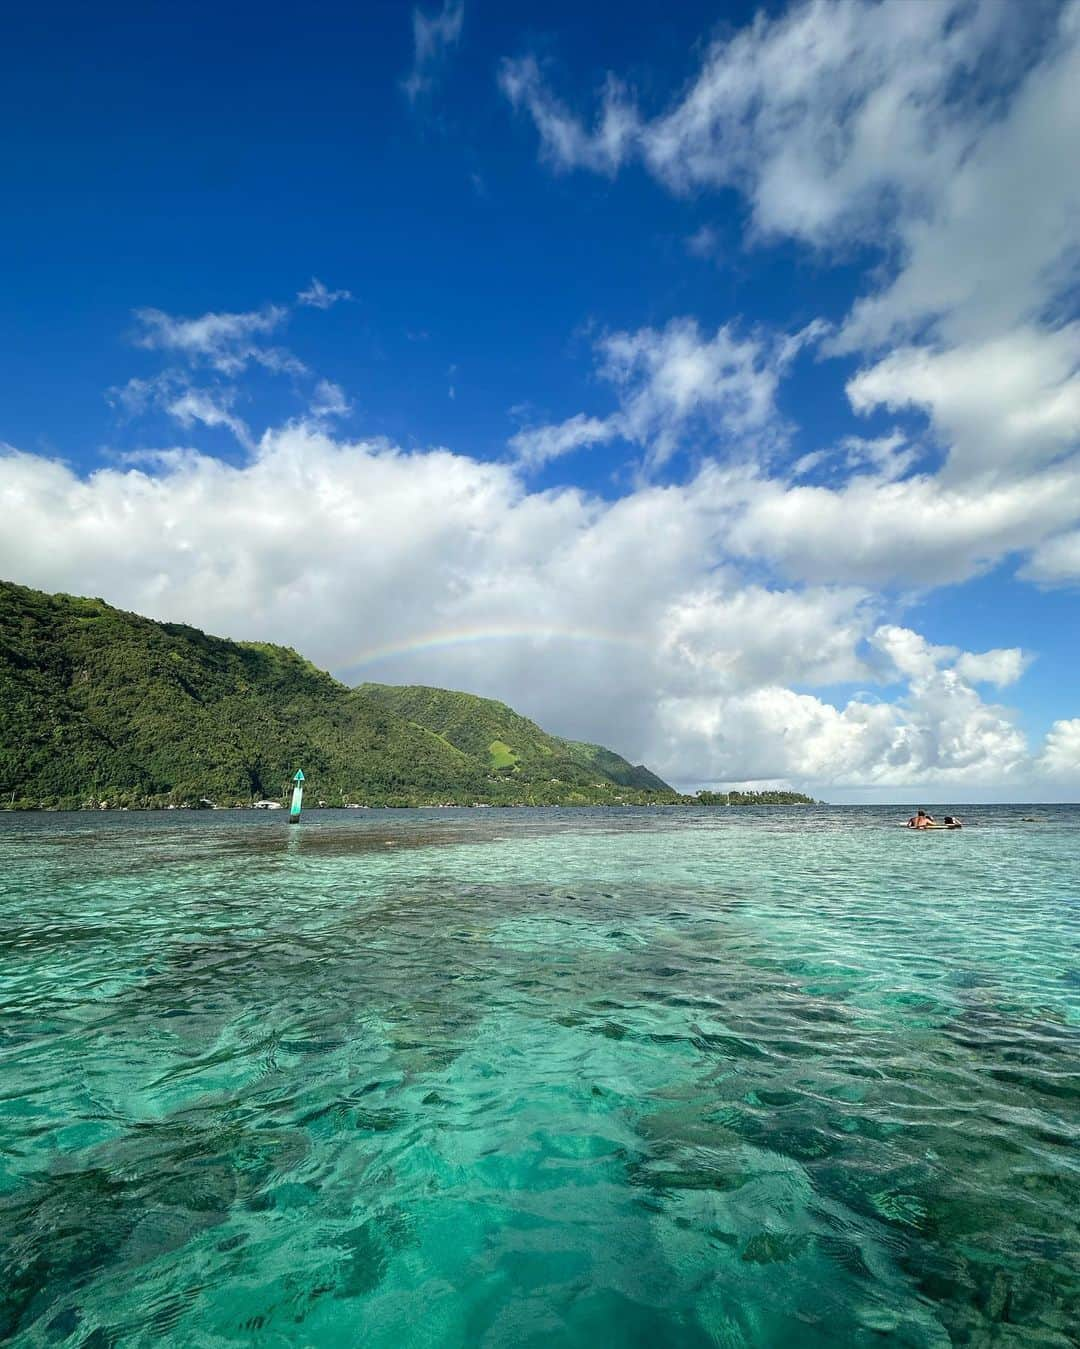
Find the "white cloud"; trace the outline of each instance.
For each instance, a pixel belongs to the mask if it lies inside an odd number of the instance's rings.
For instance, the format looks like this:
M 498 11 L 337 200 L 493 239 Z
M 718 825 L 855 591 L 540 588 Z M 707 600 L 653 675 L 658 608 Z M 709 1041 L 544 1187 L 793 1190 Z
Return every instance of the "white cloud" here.
M 1003 687 L 1016 682 L 1031 663 L 1032 656 L 1018 648 L 1001 648 L 978 653 L 963 653 L 954 667 L 959 676 L 971 683 L 988 683 Z
M 1051 538 L 1034 550 L 1033 554 L 1021 569 L 1020 575 L 1041 585 L 1074 585 L 1080 582 L 1080 531 L 1074 531 Z
M 316 384 L 310 407 L 311 415 L 316 419 L 322 419 L 345 416 L 352 411 L 351 405 L 341 386 L 331 381 L 323 379 Z
M 875 608 L 868 594 L 860 589 L 816 587 L 803 590 L 778 590 L 743 584 L 735 574 L 675 597 L 665 612 L 658 633 L 661 656 L 698 691 L 707 687 L 712 695 L 727 695 L 781 682 L 821 685 L 873 679 L 873 673 L 857 652 Z
M 877 473 L 883 481 L 892 481 L 905 475 L 918 459 L 918 450 L 910 445 L 905 433 L 895 430 L 887 435 L 873 438 L 854 436 L 843 437 L 841 447 L 845 452 L 845 466 L 851 470 L 869 469 Z
M 973 479 L 1016 481 L 1032 506 L 1050 479 L 1040 471 L 1056 463 L 1068 480 L 1080 448 L 1080 325 L 1069 322 L 1080 255 L 1080 174 L 1070 171 L 1080 134 L 1080 2 L 1010 5 L 988 0 L 806 0 L 710 45 L 688 86 L 665 112 L 649 117 L 614 76 L 603 87 L 598 123 L 592 128 L 559 103 L 529 59 L 503 66 L 503 91 L 537 123 L 543 157 L 556 166 L 613 174 L 634 159 L 678 194 L 733 186 L 744 194 L 758 243 L 788 236 L 823 252 L 854 243 L 879 249 L 882 262 L 868 290 L 822 347 L 827 354 L 864 352 L 866 364 L 847 385 L 852 407 L 862 414 L 884 408 L 925 413 L 946 455 L 940 483 L 953 494 L 974 494 Z M 902 478 L 916 462 L 910 445 L 891 458 L 871 440 L 850 449 L 882 477 Z M 1040 541 L 1028 530 L 1020 547 Z
M 228 394 L 200 389 L 188 388 L 164 405 L 167 413 L 185 427 L 190 427 L 196 423 L 211 427 L 223 427 L 229 430 L 242 445 L 249 449 L 253 447 L 253 440 L 249 428 L 243 420 L 231 411 L 232 397 Z
M 144 348 L 174 352 L 186 358 L 194 365 L 206 365 L 224 374 L 236 375 L 253 362 L 279 373 L 305 373 L 305 366 L 283 349 L 263 345 L 261 339 L 280 326 L 286 319 L 289 310 L 281 306 L 270 305 L 260 310 L 240 313 L 207 313 L 195 318 L 176 317 L 154 308 L 143 308 L 134 312 L 141 329 L 136 337 L 136 344 Z
M 768 563 L 796 583 L 868 586 L 893 585 L 922 588 L 965 581 L 1013 555 L 1036 550 L 1024 573 L 1047 583 L 1075 578 L 1075 542 L 1059 533 L 1080 521 L 1080 464 L 1058 465 L 1018 480 L 996 483 L 945 484 L 931 474 L 918 474 L 897 481 L 888 455 L 906 453 L 889 436 L 881 446 L 860 442 L 865 454 L 877 453 L 887 461 L 879 472 L 860 472 L 836 486 L 810 485 L 800 479 L 830 457 L 822 451 L 797 459 L 788 477 L 770 476 L 747 455 L 743 462 L 706 461 L 692 486 L 697 500 L 707 506 L 722 529 L 726 555 L 750 564 Z M 606 419 L 575 418 L 563 425 L 524 432 L 541 445 L 548 434 L 557 446 L 564 430 L 575 445 L 604 436 L 613 427 L 626 434 L 619 412 Z M 1060 542 L 1040 546 L 1054 535 Z
M 987 472 L 1016 476 L 1074 452 L 1080 439 L 1080 322 L 1051 331 L 1024 326 L 983 342 L 938 351 L 926 346 L 897 348 L 879 363 L 859 372 L 847 385 L 852 407 L 861 414 L 883 406 L 893 410 L 914 406 L 927 411 L 950 450 L 947 478 L 955 479 Z
M 787 428 L 778 413 L 775 398 L 781 375 L 798 351 L 821 332 L 817 324 L 776 341 L 763 337 L 742 337 L 732 325 L 722 325 L 711 334 L 703 333 L 695 320 L 681 317 L 662 327 L 610 333 L 596 344 L 599 376 L 615 388 L 620 408 L 606 418 L 578 414 L 559 424 L 528 428 L 511 438 L 510 449 L 524 464 L 537 465 L 587 445 L 623 438 L 644 448 L 646 469 L 658 469 L 686 442 L 693 441 L 710 453 L 740 445 L 762 458 L 784 441 Z
M 312 307 L 325 310 L 331 307 L 336 303 L 353 299 L 352 294 L 348 289 L 331 290 L 322 282 L 313 276 L 309 287 L 297 293 L 296 300 L 301 306 Z
M 19 540 L 0 538 L 0 569 L 31 585 L 99 594 L 124 607 L 238 637 L 284 641 L 345 676 L 437 682 L 500 697 L 560 732 L 600 740 L 682 782 L 786 778 L 808 784 L 1012 783 L 1035 769 L 1010 714 L 981 701 L 973 682 L 1012 677 L 1022 659 L 1018 652 L 966 653 L 882 637 L 878 601 L 862 587 L 752 585 L 725 559 L 729 523 L 723 474 L 705 471 L 684 486 L 644 487 L 610 503 L 573 490 L 528 492 L 515 469 L 436 450 L 407 455 L 382 442 L 340 442 L 306 424 L 266 434 L 246 464 L 232 465 L 188 450 L 161 453 L 152 472 L 134 467 L 103 469 L 82 480 L 59 462 L 12 452 L 0 459 L 0 509 L 22 523 Z M 902 697 L 891 703 L 853 699 L 836 708 L 806 687 L 855 680 L 863 688 L 884 677 L 866 653 L 908 650 Z M 468 641 L 412 652 L 410 644 L 442 634 L 503 633 L 502 640 Z M 377 647 L 399 652 L 371 665 L 362 658 Z
M 508 443 L 513 456 L 526 468 L 535 468 L 586 446 L 612 440 L 618 433 L 618 428 L 612 419 L 602 419 L 579 414 L 560 424 L 524 428 L 513 436 Z
M 927 586 L 954 583 L 981 573 L 1010 554 L 1028 550 L 1080 519 L 1080 463 L 1046 470 L 1017 481 L 991 484 L 945 484 L 925 473 L 894 482 L 873 474 L 859 474 L 840 486 L 790 485 L 751 470 L 725 471 L 715 485 L 729 520 L 727 547 L 735 557 L 767 559 L 789 576 L 802 581 Z
M 1048 733 L 1042 753 L 1038 761 L 1038 769 L 1052 779 L 1070 782 L 1080 782 L 1080 717 L 1055 721 Z
M 639 132 L 639 120 L 622 85 L 612 77 L 606 83 L 602 100 L 602 109 L 595 130 L 589 132 L 547 89 L 535 57 L 528 56 L 519 60 L 505 60 L 501 66 L 499 80 L 500 88 L 515 107 L 525 109 L 536 123 L 544 156 L 558 169 L 581 167 L 608 174 L 614 174 L 624 163 Z
M 722 781 L 784 779 L 806 783 L 856 787 L 888 786 L 902 788 L 939 784 L 984 786 L 1005 783 L 1025 772 L 1030 762 L 1025 739 L 1005 711 L 983 703 L 975 691 L 950 670 L 911 682 L 907 696 L 897 704 L 851 701 L 841 708 L 788 688 L 765 686 L 728 699 L 675 699 L 665 705 L 663 719 L 674 745 L 685 745 L 694 779 Z
M 110 406 L 120 409 L 129 416 L 137 416 L 152 407 L 159 406 L 173 396 L 177 388 L 187 387 L 186 375 L 181 371 L 168 370 L 147 378 L 131 378 L 124 385 L 111 387 L 105 392 L 105 398 Z
M 895 672 L 902 678 L 924 678 L 936 672 L 943 662 L 954 659 L 960 654 L 955 647 L 932 645 L 920 634 L 910 629 L 888 624 L 878 628 L 872 638 L 873 644 L 886 658 Z
M 535 120 L 544 155 L 559 167 L 613 172 L 635 156 L 674 191 L 735 186 L 747 193 L 758 229 L 824 243 L 874 229 L 882 207 L 921 206 L 971 144 L 966 127 L 959 128 L 953 88 L 992 56 L 998 68 L 1007 61 L 1001 45 L 1011 39 L 1018 65 L 1024 56 L 1023 26 L 999 6 L 954 0 L 915 4 L 902 0 L 811 0 L 770 21 L 761 16 L 731 39 L 712 43 L 688 88 L 668 111 L 651 119 L 641 115 L 627 90 L 612 76 L 604 86 L 597 126 L 590 131 L 549 92 L 534 59 L 504 63 L 500 79 L 505 94 Z
M 135 315 L 141 327 L 135 339 L 138 346 L 186 358 L 187 365 L 170 365 L 154 376 L 133 378 L 106 391 L 106 401 L 130 417 L 158 408 L 187 429 L 197 424 L 228 429 L 245 448 L 252 449 L 255 439 L 247 423 L 233 411 L 239 392 L 236 381 L 252 364 L 270 372 L 315 380 L 308 396 L 307 415 L 318 421 L 347 415 L 352 409 L 343 388 L 328 379 L 317 379 L 301 361 L 284 349 L 264 343 L 266 338 L 284 323 L 290 310 L 282 305 L 270 305 L 261 310 L 239 313 L 208 313 L 196 318 L 175 317 L 157 309 L 139 309 Z M 350 296 L 348 291 L 330 291 L 314 277 L 310 289 L 299 294 L 296 302 L 323 310 Z M 193 382 L 198 369 L 214 371 L 214 387 L 199 387 Z
M 681 437 L 696 421 L 728 440 L 755 438 L 762 449 L 781 431 L 775 400 L 783 361 L 760 340 L 739 338 L 729 324 L 718 328 L 711 337 L 703 335 L 694 319 L 675 319 L 659 330 L 650 328 L 613 334 L 600 342 L 601 375 L 618 389 L 622 406 L 620 421 L 627 437 L 647 447 L 650 463 L 656 467 L 671 457 Z
M 126 384 L 108 390 L 105 397 L 111 406 L 122 409 L 128 416 L 139 416 L 154 408 L 159 409 L 188 429 L 197 424 L 228 429 L 247 450 L 253 448 L 253 438 L 247 423 L 232 411 L 238 394 L 235 387 L 226 385 L 213 388 L 200 388 L 192 385 L 186 371 L 168 368 L 156 376 L 145 378 L 132 378 Z
M 1031 662 L 1032 656 L 1018 648 L 1001 648 L 980 652 L 964 652 L 952 646 L 931 644 L 920 634 L 912 630 L 894 625 L 883 625 L 876 630 L 871 639 L 873 646 L 884 655 L 899 678 L 927 679 L 937 674 L 942 666 L 948 665 L 959 678 L 968 684 L 987 683 L 1002 687 L 1017 681 Z
M 440 11 L 427 15 L 418 7 L 413 9 L 414 62 L 410 73 L 402 83 L 402 88 L 412 103 L 431 88 L 435 71 L 445 58 L 447 50 L 459 42 L 464 22 L 464 0 L 445 0 Z
M 928 187 L 921 209 L 899 214 L 895 221 L 902 250 L 900 266 L 890 284 L 857 304 L 843 334 L 846 347 L 878 343 L 934 317 L 940 338 L 960 346 L 1046 318 L 1047 298 L 1063 291 L 1076 274 L 1080 181 L 1067 167 L 1075 160 L 1080 131 L 1080 6 L 1069 0 L 1059 5 L 976 5 L 969 11 L 988 41 L 994 40 L 993 24 L 1002 18 L 1016 26 L 1010 48 L 995 42 L 993 56 L 1015 65 L 1036 55 L 1011 97 L 984 99 L 982 111 L 946 109 L 957 151 L 937 164 L 928 163 Z M 1042 20 L 1056 17 L 1048 33 Z

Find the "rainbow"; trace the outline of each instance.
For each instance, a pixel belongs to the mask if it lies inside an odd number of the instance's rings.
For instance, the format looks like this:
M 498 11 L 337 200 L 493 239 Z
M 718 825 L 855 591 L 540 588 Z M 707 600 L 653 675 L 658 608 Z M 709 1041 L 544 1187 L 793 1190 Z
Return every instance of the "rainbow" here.
M 464 627 L 427 632 L 397 641 L 371 647 L 334 662 L 337 669 L 354 670 L 398 657 L 438 651 L 469 644 L 521 641 L 540 643 L 573 642 L 637 649 L 644 647 L 643 639 L 623 633 L 595 628 L 577 628 L 561 626 L 519 625 L 509 626 Z

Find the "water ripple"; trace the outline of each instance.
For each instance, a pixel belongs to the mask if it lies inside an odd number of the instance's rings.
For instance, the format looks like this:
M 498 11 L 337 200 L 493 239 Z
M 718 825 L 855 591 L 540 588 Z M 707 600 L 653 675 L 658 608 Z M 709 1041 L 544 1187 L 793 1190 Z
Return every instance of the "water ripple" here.
M 1077 974 L 1080 811 L 988 808 L 963 835 L 912 839 L 881 812 L 410 812 L 315 816 L 297 832 L 264 817 L 0 819 L 0 1339 L 17 1344 L 509 1345 L 839 1346 L 1072 1345 L 1080 1315 L 1080 978 Z

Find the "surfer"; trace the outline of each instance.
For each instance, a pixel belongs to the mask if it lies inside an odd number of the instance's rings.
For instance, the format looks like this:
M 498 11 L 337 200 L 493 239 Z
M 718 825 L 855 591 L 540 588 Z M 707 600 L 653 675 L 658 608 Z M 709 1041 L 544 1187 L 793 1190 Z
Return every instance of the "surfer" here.
M 926 829 L 931 827 L 934 823 L 933 817 L 927 814 L 924 809 L 919 808 L 916 814 L 908 820 L 907 827 L 917 829 Z
M 951 815 L 944 816 L 944 827 L 951 829 L 961 829 L 963 826 L 960 819 Z

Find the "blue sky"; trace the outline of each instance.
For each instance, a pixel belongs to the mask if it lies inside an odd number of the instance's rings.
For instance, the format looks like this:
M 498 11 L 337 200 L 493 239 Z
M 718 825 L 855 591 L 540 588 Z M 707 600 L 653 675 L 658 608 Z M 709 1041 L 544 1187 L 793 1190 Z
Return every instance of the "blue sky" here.
M 562 732 L 604 741 L 683 784 L 791 781 L 834 799 L 1075 797 L 1080 785 L 1077 587 L 1080 582 L 1080 332 L 1075 319 L 1079 190 L 1063 167 L 1080 142 L 1080 8 L 1074 3 L 997 4 L 992 0 L 826 0 L 794 5 L 497 6 L 465 4 L 242 9 L 42 6 L 14 17 L 0 61 L 4 173 L 0 497 L 24 531 L 6 536 L 0 571 L 25 584 L 97 594 L 140 612 L 295 645 L 343 677 L 441 683 L 500 697 Z

